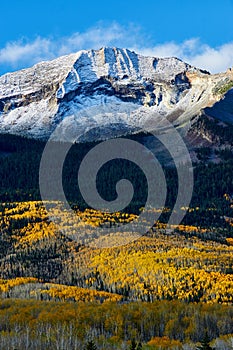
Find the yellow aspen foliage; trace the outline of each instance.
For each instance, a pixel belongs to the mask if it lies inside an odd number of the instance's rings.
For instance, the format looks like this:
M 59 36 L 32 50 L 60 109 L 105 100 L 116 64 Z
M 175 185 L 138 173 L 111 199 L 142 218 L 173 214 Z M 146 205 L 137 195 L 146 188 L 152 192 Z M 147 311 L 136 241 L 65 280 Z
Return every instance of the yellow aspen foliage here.
M 0 279 L 0 292 L 6 292 L 15 287 L 21 285 L 31 283 L 35 283 L 39 281 L 35 278 L 29 277 L 18 277 L 18 278 L 6 280 L 7 279 Z
M 163 336 L 165 337 L 154 337 L 146 344 L 149 345 L 149 349 L 161 350 L 174 349 L 182 349 L 182 344 L 181 342 L 176 340 L 172 340 L 167 337 Z
M 122 296 L 113 293 L 109 293 L 101 291 L 99 291 L 71 286 L 62 285 L 54 284 L 49 284 L 47 283 L 43 286 L 47 289 L 41 289 L 39 292 L 42 294 L 46 294 L 50 296 L 50 297 L 54 299 L 58 299 L 62 301 L 71 300 L 78 302 L 78 301 L 89 302 L 102 301 L 100 302 L 108 301 L 115 302 L 119 302 L 122 298 Z

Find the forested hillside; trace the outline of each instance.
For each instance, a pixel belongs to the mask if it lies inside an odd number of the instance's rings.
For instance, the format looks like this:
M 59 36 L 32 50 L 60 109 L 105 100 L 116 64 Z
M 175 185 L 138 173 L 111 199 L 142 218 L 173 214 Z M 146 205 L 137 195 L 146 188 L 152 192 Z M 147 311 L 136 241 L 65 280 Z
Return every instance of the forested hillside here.
M 136 344 L 142 343 L 141 349 L 146 350 L 184 349 L 194 350 L 207 335 L 212 346 L 219 350 L 228 350 L 232 349 L 233 310 L 232 306 L 185 303 L 178 301 L 159 301 L 151 303 L 143 303 L 139 302 L 122 304 L 110 302 L 106 302 L 102 304 L 90 303 L 51 302 L 28 300 L 9 299 L 0 301 L 0 348 L 5 349 L 13 349 L 22 350 L 26 349 L 45 350 L 55 349 L 70 350 L 86 350 L 88 341 L 95 343 L 97 349 L 106 350 L 131 350 L 134 338 Z
M 96 344 L 97 349 L 133 349 L 134 344 L 138 344 L 138 349 L 195 349 L 207 334 L 211 346 L 221 350 L 232 349 L 233 329 L 233 197 L 233 183 L 232 178 L 233 162 L 229 154 L 230 150 L 224 150 L 222 162 L 217 164 L 206 161 L 209 155 L 205 149 L 199 149 L 199 163 L 194 164 L 194 191 L 191 203 L 183 222 L 177 227 L 165 226 L 172 210 L 177 189 L 177 174 L 173 168 L 164 168 L 168 186 L 168 195 L 165 209 L 161 209 L 159 220 L 146 235 L 135 241 L 129 242 L 123 245 L 110 248 L 97 249 L 89 246 L 89 238 L 95 237 L 95 229 L 103 227 L 115 227 L 136 220 L 146 200 L 146 185 L 144 176 L 140 170 L 129 162 L 108 163 L 103 168 L 97 183 L 99 191 L 104 198 L 115 199 L 115 183 L 126 174 L 137 190 L 132 202 L 124 211 L 112 214 L 100 212 L 87 207 L 76 187 L 75 179 L 80 161 L 93 144 L 74 145 L 65 162 L 63 182 L 66 194 L 75 214 L 72 221 L 57 201 L 53 203 L 54 215 L 61 218 L 59 227 L 51 220 L 40 198 L 38 182 L 38 169 L 44 146 L 42 142 L 3 135 L 0 144 L 0 176 L 1 180 L 0 229 L 0 348 L 5 349 L 68 349 L 87 350 L 88 343 Z M 82 242 L 75 238 L 76 232 L 82 232 Z M 66 234 L 68 229 L 74 236 Z

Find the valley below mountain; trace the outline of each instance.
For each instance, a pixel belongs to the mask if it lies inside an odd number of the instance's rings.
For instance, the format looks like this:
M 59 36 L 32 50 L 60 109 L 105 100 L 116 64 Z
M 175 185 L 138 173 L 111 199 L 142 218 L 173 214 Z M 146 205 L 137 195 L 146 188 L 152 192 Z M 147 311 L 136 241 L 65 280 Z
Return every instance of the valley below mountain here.
M 208 349 L 231 350 L 233 340 L 233 148 L 233 71 L 229 68 L 225 73 L 213 74 L 194 67 L 174 57 L 168 58 L 145 57 L 127 49 L 105 47 L 99 50 L 82 51 L 12 73 L 8 73 L 0 77 L 0 317 L 0 349 L 32 350 L 71 349 L 134 350 L 203 349 L 202 345 L 207 343 Z M 149 191 L 148 178 L 138 164 L 122 157 L 108 160 L 97 173 L 95 184 L 99 195 L 108 203 L 118 199 L 117 183 L 122 179 L 128 180 L 134 190 L 131 201 L 122 210 L 110 212 L 94 208 L 85 201 L 77 180 L 82 161 L 96 147 L 107 140 L 116 140 L 134 142 L 148 148 L 148 154 L 157 158 L 166 183 L 165 202 L 163 206 L 148 208 L 155 219 L 147 231 L 135 236 L 147 222 L 139 220 L 145 208 Z M 54 146 L 57 158 L 67 148 L 59 179 L 69 208 L 64 208 L 63 203 L 49 194 L 47 200 L 41 193 L 40 175 L 42 158 L 48 144 Z M 48 177 L 47 187 L 57 185 L 52 174 L 55 157 L 53 153 L 43 173 Z M 187 206 L 176 200 L 181 195 L 185 196 L 188 185 L 192 185 L 191 197 Z M 184 179 L 180 184 L 180 174 L 187 174 L 187 167 L 192 176 L 192 184 Z M 178 213 L 183 213 L 177 225 L 170 218 Z M 134 230 L 125 229 L 134 221 Z M 88 188 L 90 179 L 88 173 L 85 179 Z M 102 236 L 101 230 L 106 230 L 107 234 Z

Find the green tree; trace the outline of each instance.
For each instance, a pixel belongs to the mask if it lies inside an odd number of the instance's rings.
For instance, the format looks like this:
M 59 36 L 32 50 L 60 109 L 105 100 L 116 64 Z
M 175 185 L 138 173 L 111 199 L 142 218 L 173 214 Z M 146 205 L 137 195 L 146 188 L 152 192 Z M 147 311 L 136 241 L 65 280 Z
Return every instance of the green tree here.
M 205 336 L 201 342 L 201 346 L 199 346 L 195 349 L 200 350 L 213 350 L 215 349 L 211 347 L 210 344 L 210 338 L 209 338 L 207 333 L 206 332 Z
M 137 350 L 137 345 L 135 340 L 134 338 L 131 342 L 131 344 L 129 350 Z
M 89 340 L 86 346 L 85 350 L 97 350 L 97 348 L 94 342 L 92 341 L 94 340 L 90 340 L 90 342 Z
M 137 343 L 136 342 L 134 338 L 131 342 L 131 344 L 129 350 L 142 350 L 142 346 L 141 342 Z

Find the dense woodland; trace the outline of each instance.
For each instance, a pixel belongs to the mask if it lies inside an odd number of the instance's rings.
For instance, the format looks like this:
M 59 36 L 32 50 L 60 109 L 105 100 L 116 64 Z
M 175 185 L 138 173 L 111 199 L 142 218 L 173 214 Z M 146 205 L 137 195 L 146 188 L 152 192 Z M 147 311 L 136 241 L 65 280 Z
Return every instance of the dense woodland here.
M 40 198 L 38 179 L 38 170 L 45 143 L 2 134 L 0 141 L 0 287 L 0 349 L 80 349 L 120 349 L 124 350 L 157 349 L 197 349 L 207 334 L 211 348 L 232 350 L 233 338 L 233 182 L 232 178 L 233 162 L 230 150 L 216 151 L 223 161 L 217 165 L 206 161 L 210 155 L 207 149 L 198 150 L 199 163 L 194 164 L 194 192 L 190 207 L 182 223 L 177 227 L 166 227 L 166 223 L 172 210 L 177 191 L 177 171 L 171 167 L 164 167 L 168 188 L 166 207 L 152 229 L 143 237 L 130 243 L 125 232 L 126 244 L 110 248 L 94 249 L 89 246 L 89 239 L 96 236 L 95 229 L 101 227 L 115 227 L 135 220 L 147 198 L 146 179 L 140 169 L 130 162 L 122 160 L 107 163 L 100 171 L 97 181 L 98 190 L 104 198 L 112 200 L 116 197 L 115 184 L 119 179 L 127 177 L 137 189 L 132 202 L 123 212 L 111 214 L 99 212 L 86 207 L 77 186 L 77 173 L 80 162 L 93 144 L 73 145 L 64 165 L 63 180 L 66 195 L 76 213 L 75 220 L 71 220 L 58 204 L 54 201 L 54 215 L 62 218 L 59 227 L 51 221 Z M 73 238 L 77 231 L 82 233 L 82 241 Z
M 0 291 L 2 300 L 0 304 L 0 343 L 3 349 L 87 349 L 88 341 L 93 340 L 98 349 L 132 349 L 134 338 L 137 344 L 142 344 L 142 349 L 195 349 L 204 338 L 206 331 L 212 345 L 217 345 L 217 349 L 231 349 L 232 344 L 233 314 L 232 306 L 233 286 L 233 239 L 229 237 L 222 238 L 221 242 L 205 238 L 208 230 L 196 226 L 180 225 L 174 234 L 167 234 L 162 224 L 158 223 L 147 235 L 136 241 L 123 246 L 101 249 L 94 249 L 83 246 L 63 235 L 49 219 L 42 202 L 28 202 L 2 203 L 1 212 L 1 228 Z M 133 215 L 124 214 L 112 215 L 86 209 L 82 211 L 77 210 L 78 221 L 71 224 L 75 229 L 81 226 L 86 232 L 107 222 L 117 225 L 119 221 L 129 221 L 134 219 Z M 196 236 L 204 235 L 202 240 Z
M 233 195 L 233 182 L 232 178 L 233 166 L 233 158 L 230 150 L 216 150 L 216 153 L 221 157 L 222 161 L 219 165 L 206 161 L 206 153 L 205 148 L 197 150 L 200 160 L 199 164 L 194 164 L 194 189 L 191 203 L 191 207 L 199 207 L 200 211 L 186 216 L 184 221 L 187 224 L 215 226 L 223 227 L 225 221 L 221 219 L 222 215 L 231 216 L 232 212 L 230 207 L 224 199 L 224 194 Z M 40 200 L 39 181 L 39 168 L 41 156 L 45 145 L 42 141 L 31 140 L 10 135 L 1 135 L 0 142 L 0 177 L 1 181 L 0 196 L 1 202 L 11 202 L 27 200 Z M 141 207 L 145 205 L 147 194 L 147 185 L 145 176 L 142 171 L 133 163 L 122 159 L 118 159 L 107 163 L 101 168 L 97 178 L 97 187 L 101 196 L 107 200 L 113 200 L 116 196 L 116 184 L 120 179 L 125 178 L 129 179 L 136 190 L 133 199 L 130 204 L 125 210 L 125 212 L 138 214 Z M 79 166 L 83 158 L 87 153 L 95 144 L 91 143 L 75 144 L 70 150 L 66 159 L 63 170 L 63 185 L 66 196 L 70 203 L 74 205 L 78 205 L 80 209 L 85 209 L 87 206 L 81 195 L 78 187 L 77 178 Z M 176 169 L 169 167 L 164 167 L 167 185 L 167 195 L 166 206 L 172 208 L 175 202 L 177 191 L 177 174 Z M 216 210 L 216 214 L 203 215 L 203 210 L 214 207 Z M 131 136 L 137 141 L 143 140 L 143 136 Z M 160 220 L 166 222 L 168 217 L 164 213 Z M 204 154 L 204 162 L 202 160 Z
M 0 349 L 35 350 L 48 350 L 52 349 L 65 350 L 88 350 L 87 344 L 91 339 L 96 346 L 96 349 L 107 350 L 123 350 L 138 349 L 132 347 L 132 343 L 142 344 L 141 349 L 146 350 L 180 349 L 195 350 L 207 334 L 210 341 L 211 349 L 228 350 L 232 349 L 233 333 L 233 310 L 232 306 L 197 304 L 186 304 L 179 301 L 164 301 L 149 303 L 126 303 L 122 304 L 110 302 L 100 304 L 60 302 L 61 303 L 29 300 L 10 299 L 0 301 Z M 94 346 L 88 349 L 94 350 Z
M 64 234 L 69 217 L 65 221 L 66 214 L 57 207 L 55 214 L 63 216 L 63 223 L 58 227 L 50 221 L 42 202 L 23 202 L 3 205 L 3 210 L 1 214 L 1 233 L 0 277 L 4 280 L 26 277 L 34 278 L 43 283 L 56 283 L 118 294 L 123 301 L 147 301 L 179 299 L 188 302 L 209 302 L 232 303 L 233 291 L 233 238 L 224 237 L 221 242 L 197 238 L 197 234 L 204 237 L 208 237 L 208 231 L 194 226 L 180 225 L 173 234 L 167 234 L 162 224 L 158 223 L 146 236 L 127 244 L 110 248 L 92 248 L 75 240 L 70 239 L 69 235 Z M 98 226 L 111 222 L 113 226 L 120 222 L 128 222 L 135 217 L 126 214 L 112 215 L 86 209 L 84 212 L 77 211 L 77 220 L 68 223 L 73 230 L 81 230 L 85 232 L 87 243 L 89 237 Z M 14 296 L 13 291 L 6 290 L 5 296 Z

